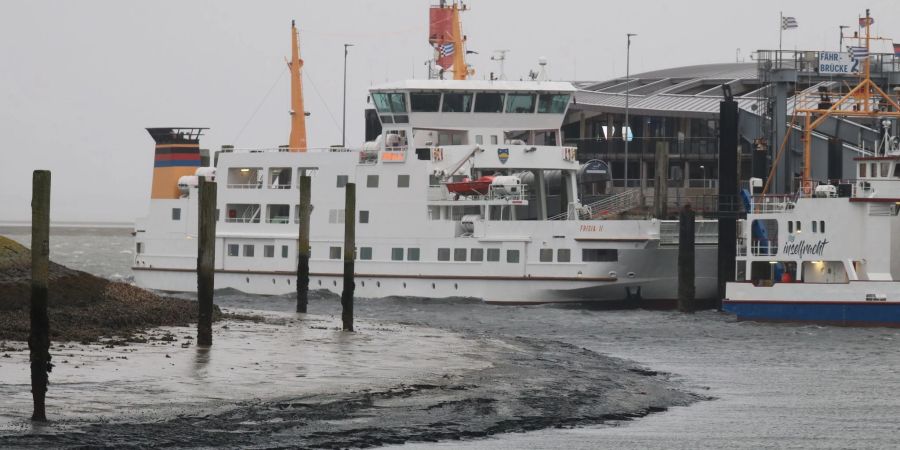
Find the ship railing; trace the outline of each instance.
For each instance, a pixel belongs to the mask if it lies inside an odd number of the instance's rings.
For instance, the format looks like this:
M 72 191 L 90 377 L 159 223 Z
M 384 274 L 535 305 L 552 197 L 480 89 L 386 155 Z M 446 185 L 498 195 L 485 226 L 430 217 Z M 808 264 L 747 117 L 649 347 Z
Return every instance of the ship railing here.
M 460 202 L 468 202 L 491 201 L 504 200 L 513 203 L 522 202 L 528 200 L 529 196 L 526 185 L 519 185 L 519 192 L 513 193 L 502 192 L 494 186 L 490 186 L 487 194 L 463 195 L 458 195 L 450 193 L 447 189 L 445 184 L 439 185 L 430 185 L 428 190 L 427 199 L 430 201 L 446 201 L 448 200 Z
M 641 191 L 638 189 L 631 189 L 616 194 L 586 205 L 579 207 L 577 213 L 579 219 L 584 220 L 602 219 L 617 214 L 630 210 L 640 205 L 641 197 Z M 568 211 L 548 218 L 548 220 L 568 220 L 570 216 Z
M 714 220 L 697 220 L 695 223 L 695 244 L 718 244 L 718 221 Z M 679 221 L 668 220 L 660 221 L 660 226 L 659 241 L 660 245 L 677 245 L 679 242 Z
M 226 218 L 225 221 L 227 223 L 259 223 L 259 216 L 253 217 L 234 217 Z
M 225 186 L 230 189 L 262 189 L 262 183 L 258 182 L 252 183 L 230 183 Z
M 273 224 L 288 224 L 289 222 L 289 217 L 283 216 L 279 217 L 274 217 L 268 218 L 266 219 L 266 223 Z
M 783 213 L 793 211 L 797 201 L 799 193 L 799 190 L 797 194 L 756 195 L 752 197 L 751 204 L 751 209 L 753 213 L 758 214 Z
M 287 153 L 291 152 L 291 149 L 285 146 L 272 148 L 239 148 L 223 149 L 219 151 L 222 153 Z M 315 153 L 337 153 L 358 151 L 347 147 L 335 146 L 334 147 L 316 148 L 308 148 L 300 152 Z
M 750 248 L 752 255 L 757 256 L 772 256 L 777 255 L 778 249 L 777 242 L 771 239 L 766 240 L 764 239 L 752 239 L 751 242 Z

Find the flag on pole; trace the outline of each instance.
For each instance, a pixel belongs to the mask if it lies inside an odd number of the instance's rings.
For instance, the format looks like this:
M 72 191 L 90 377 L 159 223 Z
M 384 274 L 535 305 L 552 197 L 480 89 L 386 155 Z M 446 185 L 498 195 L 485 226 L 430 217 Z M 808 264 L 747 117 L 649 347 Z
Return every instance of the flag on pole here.
M 862 17 L 860 18 L 859 19 L 859 27 L 865 27 L 868 25 L 873 25 L 874 23 L 874 18 L 870 17 Z
M 783 17 L 782 20 L 782 30 L 786 30 L 791 29 L 798 28 L 798 23 L 795 17 Z
M 454 45 L 452 42 L 448 42 L 441 45 L 439 49 L 439 53 L 440 57 L 445 57 L 450 56 L 454 54 Z
M 849 49 L 852 59 L 856 61 L 861 61 L 869 56 L 869 53 L 867 47 L 857 46 L 850 46 Z
M 897 43 L 893 44 L 894 53 L 896 57 L 900 57 L 900 44 L 895 44 Z

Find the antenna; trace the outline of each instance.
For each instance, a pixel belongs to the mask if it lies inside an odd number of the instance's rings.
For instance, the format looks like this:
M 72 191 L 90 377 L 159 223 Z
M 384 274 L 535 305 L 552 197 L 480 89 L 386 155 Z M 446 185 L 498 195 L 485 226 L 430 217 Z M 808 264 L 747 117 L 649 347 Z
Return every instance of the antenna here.
M 505 62 L 507 53 L 511 51 L 507 49 L 503 49 L 501 50 L 494 50 L 495 54 L 489 58 L 493 61 L 499 61 L 500 65 L 500 74 L 498 79 L 502 80 L 506 80 L 505 73 Z

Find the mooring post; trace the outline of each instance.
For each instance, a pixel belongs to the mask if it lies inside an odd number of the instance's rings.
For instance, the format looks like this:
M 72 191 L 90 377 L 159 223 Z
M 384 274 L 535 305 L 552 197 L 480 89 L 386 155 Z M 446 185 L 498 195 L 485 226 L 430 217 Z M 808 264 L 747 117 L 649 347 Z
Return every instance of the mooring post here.
M 719 311 L 722 307 L 722 299 L 726 296 L 726 283 L 735 281 L 737 243 L 737 220 L 739 213 L 739 179 L 738 129 L 739 111 L 738 104 L 731 95 L 730 89 L 725 89 L 725 101 L 720 102 L 719 153 L 719 170 L 718 213 L 717 288 L 716 306 Z
M 686 203 L 680 212 L 679 217 L 679 236 L 678 259 L 678 309 L 682 312 L 693 312 L 695 308 L 694 302 L 695 298 L 695 214 L 690 205 Z
M 215 212 L 217 199 L 216 182 L 206 181 L 204 176 L 199 178 L 198 201 L 199 205 L 198 214 L 198 247 L 197 270 L 198 303 L 199 311 L 198 318 L 197 345 L 212 346 L 212 323 L 214 287 L 215 235 L 216 223 Z
M 301 313 L 306 313 L 308 304 L 309 274 L 310 244 L 310 231 L 311 179 L 309 175 L 300 176 L 299 183 L 300 199 L 298 215 L 299 227 L 298 252 L 298 262 L 296 286 L 297 288 L 297 299 L 296 312 Z
M 354 278 L 355 234 L 356 206 L 356 187 L 355 183 L 347 183 L 345 188 L 346 190 L 345 207 L 345 230 L 343 256 L 344 265 L 343 282 L 343 289 L 341 298 L 343 331 L 353 331 L 353 300 L 355 287 Z
M 29 341 L 32 393 L 34 406 L 32 420 L 37 421 L 46 421 L 45 400 L 48 383 L 48 374 L 52 369 L 49 333 L 48 300 L 50 199 L 51 172 L 44 170 L 35 170 L 33 174 L 31 266 L 31 287 L 30 332 Z
M 668 142 L 657 142 L 655 152 L 654 194 L 654 217 L 661 220 L 666 220 L 668 211 L 667 212 L 668 195 L 667 191 L 668 181 L 668 166 L 669 146 Z

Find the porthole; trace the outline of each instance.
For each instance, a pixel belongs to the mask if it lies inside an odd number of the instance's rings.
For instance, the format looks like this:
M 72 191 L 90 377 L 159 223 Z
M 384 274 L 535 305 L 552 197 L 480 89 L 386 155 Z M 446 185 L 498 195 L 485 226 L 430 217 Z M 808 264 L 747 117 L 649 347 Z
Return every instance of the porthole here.
M 403 282 L 404 283 L 402 283 L 404 290 L 407 286 L 406 282 Z
M 291 283 L 291 282 L 290 278 L 287 278 L 286 281 L 289 286 Z
M 633 278 L 635 277 L 635 273 L 633 272 L 628 272 L 627 275 L 628 278 Z
M 454 289 L 457 290 L 458 290 L 458 284 L 456 283 L 454 283 Z
M 361 281 L 361 286 L 364 287 L 365 287 L 365 281 Z
M 322 280 L 320 280 L 322 279 L 318 280 L 318 285 L 321 286 L 322 286 Z
M 376 284 L 376 286 L 380 288 L 381 286 L 380 281 L 377 281 Z
M 435 283 L 432 283 L 432 289 L 435 289 L 436 287 Z
M 274 284 L 276 284 L 276 280 L 274 277 L 272 280 L 273 285 Z
M 246 277 L 246 283 L 249 283 L 250 282 L 250 278 L 248 277 Z
M 337 284 L 336 279 L 335 281 L 334 279 L 333 284 L 336 288 Z

